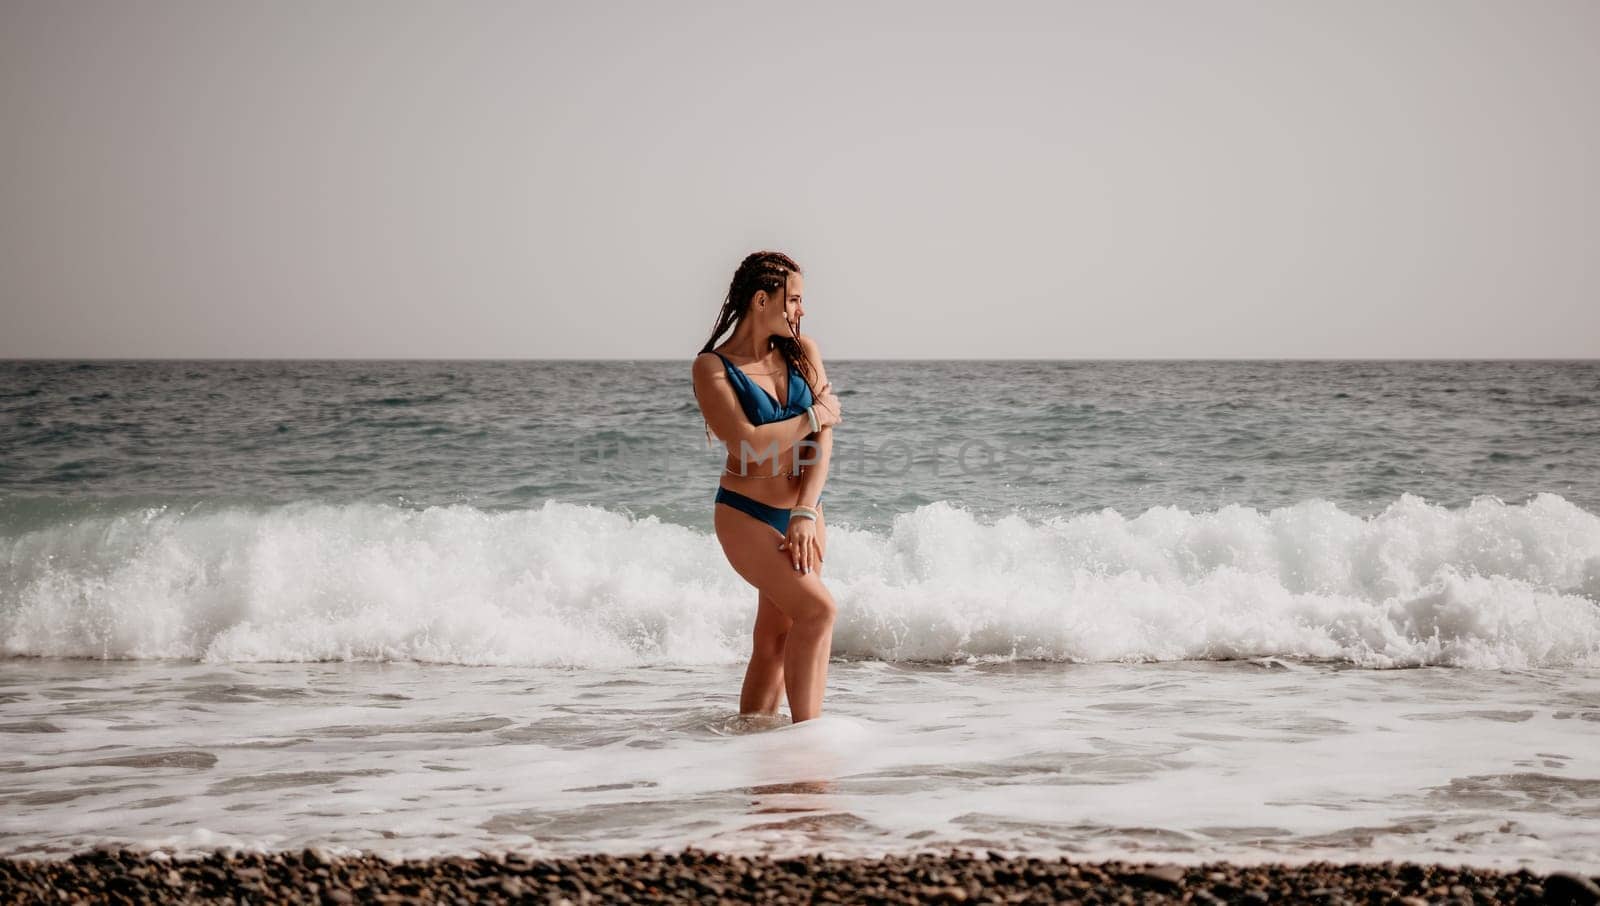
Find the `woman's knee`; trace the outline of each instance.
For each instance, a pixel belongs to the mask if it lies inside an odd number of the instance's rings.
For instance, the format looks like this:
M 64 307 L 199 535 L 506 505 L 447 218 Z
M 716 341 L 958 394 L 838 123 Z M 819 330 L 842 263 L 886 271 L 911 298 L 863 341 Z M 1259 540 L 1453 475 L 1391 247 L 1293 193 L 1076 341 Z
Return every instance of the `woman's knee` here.
M 837 608 L 831 594 L 818 583 L 814 590 L 810 590 L 805 594 L 798 596 L 792 605 L 788 615 L 798 624 L 804 624 L 812 626 L 825 625 L 832 625 L 836 617 Z

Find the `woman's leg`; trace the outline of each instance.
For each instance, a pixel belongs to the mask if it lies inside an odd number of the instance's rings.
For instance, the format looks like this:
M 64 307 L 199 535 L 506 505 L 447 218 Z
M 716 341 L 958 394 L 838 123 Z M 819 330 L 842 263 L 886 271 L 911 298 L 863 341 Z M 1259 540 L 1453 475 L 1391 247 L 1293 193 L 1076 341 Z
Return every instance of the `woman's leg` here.
M 788 691 L 792 719 L 797 722 L 815 717 L 821 714 L 831 648 L 832 633 L 836 615 L 836 608 L 831 595 L 821 583 L 822 564 L 820 558 L 806 578 L 813 580 L 826 598 L 825 616 L 810 623 L 806 628 L 816 634 L 814 638 L 791 630 L 788 646 L 785 651 L 785 665 L 788 670 L 800 669 L 799 665 L 805 665 L 814 671 L 814 682 L 798 692 L 800 696 L 810 695 L 803 705 L 797 703 L 797 692 L 793 687 Z M 826 527 L 819 508 L 816 529 L 816 536 L 821 557 L 826 555 Z M 784 563 L 793 569 L 785 552 Z
M 772 601 L 776 609 L 791 620 L 783 661 L 784 681 L 793 721 L 800 722 L 821 714 L 836 606 L 829 591 L 821 584 L 819 571 L 796 572 L 787 553 L 777 549 L 783 537 L 768 524 L 730 506 L 716 506 L 714 518 L 716 534 L 730 563 L 740 575 Z
M 753 635 L 752 655 L 745 676 L 740 698 L 740 714 L 777 715 L 783 692 L 783 658 L 789 630 L 794 623 L 772 601 L 765 593 L 758 593 L 758 608 Z

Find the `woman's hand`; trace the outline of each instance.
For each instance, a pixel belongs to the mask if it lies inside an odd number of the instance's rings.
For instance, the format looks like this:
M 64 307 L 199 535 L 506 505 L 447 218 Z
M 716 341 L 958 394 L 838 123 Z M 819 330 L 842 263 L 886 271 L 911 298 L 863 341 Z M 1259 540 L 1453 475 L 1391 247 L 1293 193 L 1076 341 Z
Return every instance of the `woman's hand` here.
M 817 418 L 819 428 L 839 424 L 842 420 L 841 404 L 836 394 L 832 392 L 832 385 L 830 380 L 822 386 L 814 395 L 814 413 Z
M 802 517 L 792 517 L 789 522 L 786 540 L 779 545 L 779 551 L 787 550 L 795 569 L 805 574 L 810 572 L 822 559 L 820 548 L 816 538 L 816 523 L 813 519 Z

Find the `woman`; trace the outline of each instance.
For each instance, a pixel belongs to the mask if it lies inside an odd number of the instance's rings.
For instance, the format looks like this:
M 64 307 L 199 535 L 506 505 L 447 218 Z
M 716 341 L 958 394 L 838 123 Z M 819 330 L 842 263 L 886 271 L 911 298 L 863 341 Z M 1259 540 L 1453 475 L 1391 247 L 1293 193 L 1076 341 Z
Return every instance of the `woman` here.
M 831 391 L 816 343 L 798 332 L 803 310 L 803 278 L 795 261 L 780 252 L 757 252 L 746 257 L 735 273 L 710 338 L 693 363 L 693 387 L 708 429 L 727 445 L 729 453 L 714 504 L 714 530 L 732 567 L 759 592 L 752 655 L 741 690 L 740 714 L 777 715 L 780 695 L 786 691 L 793 722 L 812 719 L 821 713 L 836 606 L 820 575 L 827 539 L 820 498 L 832 452 L 832 426 L 840 422 L 839 400 Z M 719 346 L 712 345 L 731 326 L 733 333 Z

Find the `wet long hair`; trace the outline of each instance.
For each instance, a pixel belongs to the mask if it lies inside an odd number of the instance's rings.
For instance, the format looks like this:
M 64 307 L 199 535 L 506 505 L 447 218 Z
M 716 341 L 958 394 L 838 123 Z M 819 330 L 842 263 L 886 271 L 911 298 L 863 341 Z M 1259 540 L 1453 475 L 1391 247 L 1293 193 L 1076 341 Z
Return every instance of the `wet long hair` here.
M 775 251 L 758 251 L 746 256 L 735 272 L 711 333 L 700 353 L 710 352 L 724 333 L 736 328 L 748 313 L 754 294 L 763 290 L 776 297 L 781 305 L 786 302 L 789 273 L 802 273 L 800 266 L 788 255 Z M 816 372 L 796 337 L 773 335 L 772 341 L 788 364 L 799 370 L 807 384 L 814 388 Z

